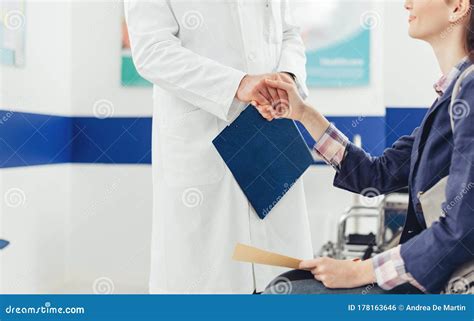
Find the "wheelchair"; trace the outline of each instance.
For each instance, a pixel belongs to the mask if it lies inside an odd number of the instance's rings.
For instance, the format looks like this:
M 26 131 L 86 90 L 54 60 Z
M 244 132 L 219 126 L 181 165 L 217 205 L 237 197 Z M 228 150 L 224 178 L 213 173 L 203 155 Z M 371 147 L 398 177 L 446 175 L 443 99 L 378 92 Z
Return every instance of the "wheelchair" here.
M 338 259 L 352 259 L 359 258 L 363 260 L 367 259 L 378 253 L 385 251 L 398 245 L 407 213 L 408 205 L 408 191 L 400 191 L 398 192 L 373 198 L 364 198 L 360 197 L 356 200 L 354 205 L 350 207 L 342 213 L 338 223 L 337 232 L 337 239 L 335 243 L 330 241 L 323 245 L 319 254 L 321 256 L 327 256 Z M 358 233 L 357 227 L 368 220 L 370 220 L 374 223 L 375 229 L 368 233 Z M 356 230 L 348 233 L 348 223 L 352 223 Z

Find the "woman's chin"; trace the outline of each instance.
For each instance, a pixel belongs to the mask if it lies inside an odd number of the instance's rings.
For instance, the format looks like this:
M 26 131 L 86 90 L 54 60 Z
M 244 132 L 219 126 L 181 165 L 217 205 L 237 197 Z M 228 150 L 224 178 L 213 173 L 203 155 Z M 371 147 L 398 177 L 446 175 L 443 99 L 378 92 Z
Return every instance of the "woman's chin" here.
M 412 29 L 414 28 L 409 28 L 408 33 L 409 36 L 414 39 L 423 40 L 423 36 L 419 33 L 414 30 Z

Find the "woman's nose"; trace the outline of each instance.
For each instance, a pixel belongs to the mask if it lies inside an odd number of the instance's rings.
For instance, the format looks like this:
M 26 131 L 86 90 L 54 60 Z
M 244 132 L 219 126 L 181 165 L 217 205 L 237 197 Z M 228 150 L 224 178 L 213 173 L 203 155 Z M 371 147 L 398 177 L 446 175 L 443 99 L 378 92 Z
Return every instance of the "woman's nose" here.
M 413 8 L 413 0 L 405 0 L 405 4 L 404 5 L 405 9 L 410 10 Z
M 413 6 L 413 0 L 405 0 L 404 7 L 407 10 L 411 10 Z

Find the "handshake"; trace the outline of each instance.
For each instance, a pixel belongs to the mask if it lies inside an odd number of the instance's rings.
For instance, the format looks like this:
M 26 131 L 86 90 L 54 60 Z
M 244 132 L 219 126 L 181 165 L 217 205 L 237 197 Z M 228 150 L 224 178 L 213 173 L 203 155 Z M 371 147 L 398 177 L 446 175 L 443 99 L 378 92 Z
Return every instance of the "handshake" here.
M 265 118 L 270 121 L 274 119 L 285 118 L 297 120 L 301 121 L 303 117 L 305 109 L 305 105 L 301 97 L 298 92 L 294 79 L 288 73 L 271 73 L 273 74 L 255 75 L 247 75 L 242 79 L 235 97 L 243 102 L 248 102 L 255 106 L 261 115 Z

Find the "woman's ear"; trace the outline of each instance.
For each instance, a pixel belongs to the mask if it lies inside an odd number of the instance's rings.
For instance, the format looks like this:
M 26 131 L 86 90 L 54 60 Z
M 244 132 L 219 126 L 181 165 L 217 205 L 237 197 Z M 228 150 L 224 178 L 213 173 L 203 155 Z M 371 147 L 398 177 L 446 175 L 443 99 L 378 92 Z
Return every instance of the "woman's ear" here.
M 471 10 L 473 9 L 471 5 L 470 0 L 457 0 L 453 1 L 453 10 L 450 16 L 450 21 L 451 23 L 455 23 L 463 19 L 468 16 L 470 16 Z

